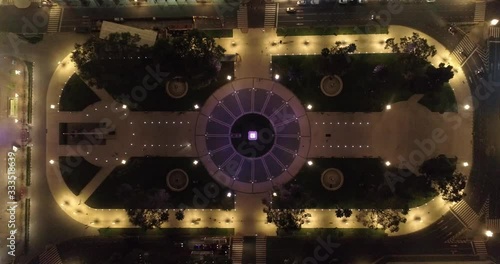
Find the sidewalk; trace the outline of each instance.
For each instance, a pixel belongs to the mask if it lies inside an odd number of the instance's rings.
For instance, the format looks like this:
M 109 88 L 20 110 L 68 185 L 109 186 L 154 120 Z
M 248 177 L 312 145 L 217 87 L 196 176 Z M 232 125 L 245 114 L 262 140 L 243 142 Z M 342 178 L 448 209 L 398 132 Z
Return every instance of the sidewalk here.
M 275 32 L 250 29 L 246 35 L 237 30 L 234 31 L 234 38 L 220 39 L 216 41 L 225 48 L 229 54 L 239 53 L 242 59 L 236 66 L 236 78 L 256 77 L 270 79 L 270 56 L 274 54 L 312 54 L 319 53 L 322 48 L 331 46 L 335 41 L 344 41 L 348 43 L 355 43 L 359 53 L 386 53 L 381 42 L 390 37 L 410 36 L 414 30 L 399 26 L 390 26 L 388 35 L 359 35 L 292 37 L 281 38 L 276 36 Z M 261 234 L 270 236 L 275 235 L 274 225 L 265 224 L 265 217 L 258 195 L 250 196 L 243 194 L 237 194 L 236 201 L 236 210 L 227 212 L 215 210 L 189 210 L 185 212 L 185 220 L 180 222 L 175 220 L 172 212 L 170 222 L 166 223 L 164 227 L 226 227 L 235 228 L 236 234 L 247 235 Z M 81 198 L 90 196 L 92 190 L 105 176 L 99 177 L 91 187 L 78 197 L 72 194 L 64 182 L 57 167 L 47 166 L 47 178 L 51 191 L 56 201 L 69 216 L 80 223 L 94 227 L 131 227 L 124 210 L 96 210 L 85 205 Z M 412 208 L 407 218 L 408 222 L 400 226 L 400 231 L 394 235 L 402 235 L 417 231 L 434 222 L 449 210 L 449 204 L 437 198 L 427 204 L 418 208 Z M 425 34 L 420 32 L 421 36 L 428 39 L 429 43 L 436 46 L 438 53 L 432 60 L 434 66 L 445 60 L 452 64 L 458 71 L 455 76 L 450 82 L 455 91 L 457 100 L 460 106 L 470 97 L 470 90 L 463 74 L 450 54 L 443 46 Z M 460 159 L 472 163 L 472 145 L 462 143 L 472 140 L 472 119 L 463 107 L 459 107 L 458 114 L 462 119 L 460 126 L 460 134 L 452 134 L 451 145 L 456 145 L 458 141 L 464 146 L 453 150 Z M 322 227 L 327 228 L 340 227 L 361 227 L 359 223 L 355 223 L 355 214 L 348 220 L 347 224 L 336 218 L 334 210 L 325 210 L 317 209 L 311 211 L 310 223 L 303 225 L 304 228 Z M 47 108 L 52 104 L 57 105 L 63 84 L 73 71 L 60 67 L 56 71 L 50 83 L 47 99 Z M 57 136 L 50 128 L 47 137 L 47 157 L 57 157 L 58 142 L 56 142 Z M 47 109 L 47 127 L 53 127 L 59 122 L 57 110 Z M 273 46 L 272 41 L 284 40 L 287 44 Z M 464 173 L 468 173 L 471 167 L 460 167 Z M 183 130 L 178 135 L 189 133 Z M 106 105 L 111 102 L 99 102 Z M 191 221 L 200 217 L 200 221 Z M 78 116 L 83 113 L 73 113 Z M 144 115 L 137 113 L 138 117 Z M 307 39 L 309 44 L 304 44 Z M 84 111 L 93 111 L 88 109 Z

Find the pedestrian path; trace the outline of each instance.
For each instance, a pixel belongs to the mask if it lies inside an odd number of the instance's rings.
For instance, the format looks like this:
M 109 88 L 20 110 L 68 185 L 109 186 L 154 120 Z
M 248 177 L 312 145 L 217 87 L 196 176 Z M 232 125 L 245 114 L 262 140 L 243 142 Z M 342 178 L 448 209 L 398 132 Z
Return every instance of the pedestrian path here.
M 267 252 L 267 238 L 264 236 L 258 236 L 256 239 L 256 263 L 254 264 L 266 264 Z
M 480 0 L 475 2 L 475 8 L 474 21 L 475 23 L 484 22 L 485 20 L 486 5 L 486 1 L 482 0 Z
M 52 5 L 54 6 L 50 7 L 49 17 L 47 33 L 55 33 L 60 31 L 61 23 L 61 22 L 63 15 L 64 9 L 62 8 L 58 5 Z
M 265 6 L 265 16 L 264 27 L 267 28 L 275 28 L 276 26 L 277 3 L 266 3 Z
M 464 36 L 464 37 L 455 48 L 452 53 L 460 64 L 460 66 L 463 66 L 471 55 L 476 51 L 477 47 L 477 46 L 468 36 Z
M 236 238 L 236 236 L 232 238 L 231 253 L 232 264 L 242 264 L 243 246 L 243 237 L 237 236 Z
M 486 255 L 488 254 L 486 246 L 484 241 L 480 240 L 482 241 L 473 241 L 473 246 L 474 244 L 473 250 L 474 248 L 474 253 L 477 255 Z
M 477 213 L 467 204 L 465 200 L 463 200 L 451 207 L 451 211 L 462 223 L 465 227 L 470 228 L 476 223 L 479 221 L 479 217 Z
M 248 29 L 248 13 L 247 6 L 245 5 L 240 5 L 240 6 L 237 12 L 237 24 L 238 28 L 243 30 Z
M 489 32 L 488 36 L 489 38 L 493 38 L 497 39 L 500 38 L 500 27 L 496 26 L 493 26 L 489 27 Z

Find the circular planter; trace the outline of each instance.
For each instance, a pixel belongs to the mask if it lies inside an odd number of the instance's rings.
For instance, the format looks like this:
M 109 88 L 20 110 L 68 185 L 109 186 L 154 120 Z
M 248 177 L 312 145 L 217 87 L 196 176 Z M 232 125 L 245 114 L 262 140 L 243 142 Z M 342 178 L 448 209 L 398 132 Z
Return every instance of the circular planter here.
M 343 185 L 344 177 L 341 171 L 335 168 L 329 168 L 322 173 L 321 178 L 321 182 L 324 188 L 330 191 L 334 191 L 337 190 Z
M 343 83 L 340 77 L 336 75 L 327 75 L 322 78 L 320 85 L 322 91 L 325 95 L 330 97 L 337 96 L 342 91 L 343 87 Z
M 188 89 L 188 85 L 186 81 L 177 80 L 173 80 L 166 83 L 166 91 L 169 96 L 173 98 L 178 99 L 184 97 L 187 93 Z
M 187 187 L 189 183 L 189 178 L 185 171 L 180 169 L 174 169 L 167 174 L 166 183 L 167 181 L 167 186 L 173 191 L 179 192 L 182 191 L 187 188 Z

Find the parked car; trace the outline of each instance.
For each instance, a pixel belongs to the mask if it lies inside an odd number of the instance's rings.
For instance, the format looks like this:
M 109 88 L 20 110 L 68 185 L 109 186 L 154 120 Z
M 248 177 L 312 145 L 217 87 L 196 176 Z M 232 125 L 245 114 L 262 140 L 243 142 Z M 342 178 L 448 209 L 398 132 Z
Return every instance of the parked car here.
M 366 4 L 367 2 L 367 0 L 357 0 L 358 4 Z
M 432 3 L 436 1 L 437 0 L 426 0 L 427 3 Z
M 297 3 L 298 6 L 302 6 L 307 5 L 307 2 L 304 0 L 298 0 Z
M 351 1 L 347 0 L 338 0 L 338 3 L 341 4 L 347 4 Z
M 379 15 L 371 14 L 370 19 L 371 20 L 373 21 L 380 20 L 381 16 Z
M 296 9 L 293 7 L 287 7 L 286 10 L 286 12 L 292 14 L 296 13 Z

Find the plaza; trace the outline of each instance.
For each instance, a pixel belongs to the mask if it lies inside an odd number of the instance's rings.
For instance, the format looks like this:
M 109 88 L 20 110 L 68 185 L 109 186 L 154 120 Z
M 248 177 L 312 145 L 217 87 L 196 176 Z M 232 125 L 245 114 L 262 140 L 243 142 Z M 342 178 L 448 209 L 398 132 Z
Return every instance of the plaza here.
M 390 26 L 389 35 L 370 35 L 287 37 L 287 45 L 272 45 L 273 41 L 280 39 L 272 32 L 251 29 L 246 35 L 235 31 L 232 39 L 218 39 L 218 44 L 224 47 L 227 53 L 238 53 L 242 60 L 235 62 L 234 78 L 221 87 L 204 102 L 191 102 L 201 108 L 183 112 L 147 112 L 129 111 L 129 107 L 117 103 L 102 89 L 90 88 L 101 99 L 80 112 L 58 112 L 59 96 L 66 81 L 76 70 L 69 57 L 62 59 L 50 82 L 47 99 L 47 160 L 52 161 L 47 168 L 47 178 L 53 197 L 68 216 L 83 224 L 93 227 L 130 227 L 123 209 L 94 209 L 84 203 L 113 170 L 133 157 L 155 156 L 188 158 L 200 162 L 195 166 L 205 166 L 214 181 L 232 190 L 235 195 L 235 210 L 226 211 L 215 209 L 192 208 L 185 211 L 185 221 L 168 221 L 164 227 L 208 227 L 235 228 L 235 235 L 275 235 L 275 227 L 267 223 L 260 200 L 268 196 L 273 187 L 290 181 L 307 162 L 319 158 L 350 158 L 379 157 L 391 166 L 417 169 L 423 161 L 439 154 L 458 157 L 459 164 L 470 164 L 456 169 L 468 175 L 472 161 L 472 120 L 470 110 L 462 106 L 470 104 L 470 90 L 459 68 L 450 82 L 458 105 L 457 113 L 449 112 L 443 114 L 432 112 L 418 103 L 419 95 L 413 96 L 408 101 L 386 102 L 389 106 L 381 112 L 366 113 L 314 112 L 314 102 L 303 102 L 278 81 L 270 71 L 270 61 L 273 55 L 284 54 L 303 55 L 312 54 L 338 40 L 356 44 L 359 53 L 386 53 L 377 38 L 384 39 L 412 34 L 414 30 L 399 26 Z M 68 146 L 60 145 L 58 131 L 59 123 L 104 123 L 106 128 L 117 133 L 103 145 L 82 145 Z M 65 184 L 58 168 L 58 161 L 60 156 L 80 156 L 90 163 L 101 168 L 78 195 L 74 195 Z M 452 205 L 437 197 L 427 203 L 411 209 L 407 219 L 420 219 L 401 224 L 400 231 L 390 235 L 402 235 L 420 230 L 434 222 L 447 212 Z M 310 209 L 311 216 L 302 228 L 337 227 L 363 227 L 359 222 L 335 218 L 331 209 Z M 424 33 L 419 33 L 438 49 L 438 55 L 432 58 L 432 63 L 437 64 L 444 60 L 454 66 L 450 52 Z M 264 118 L 249 127 L 238 126 L 238 120 L 248 114 L 255 114 Z M 267 139 L 262 151 L 243 153 L 237 146 L 242 145 L 252 147 L 252 141 L 259 143 L 261 139 Z

